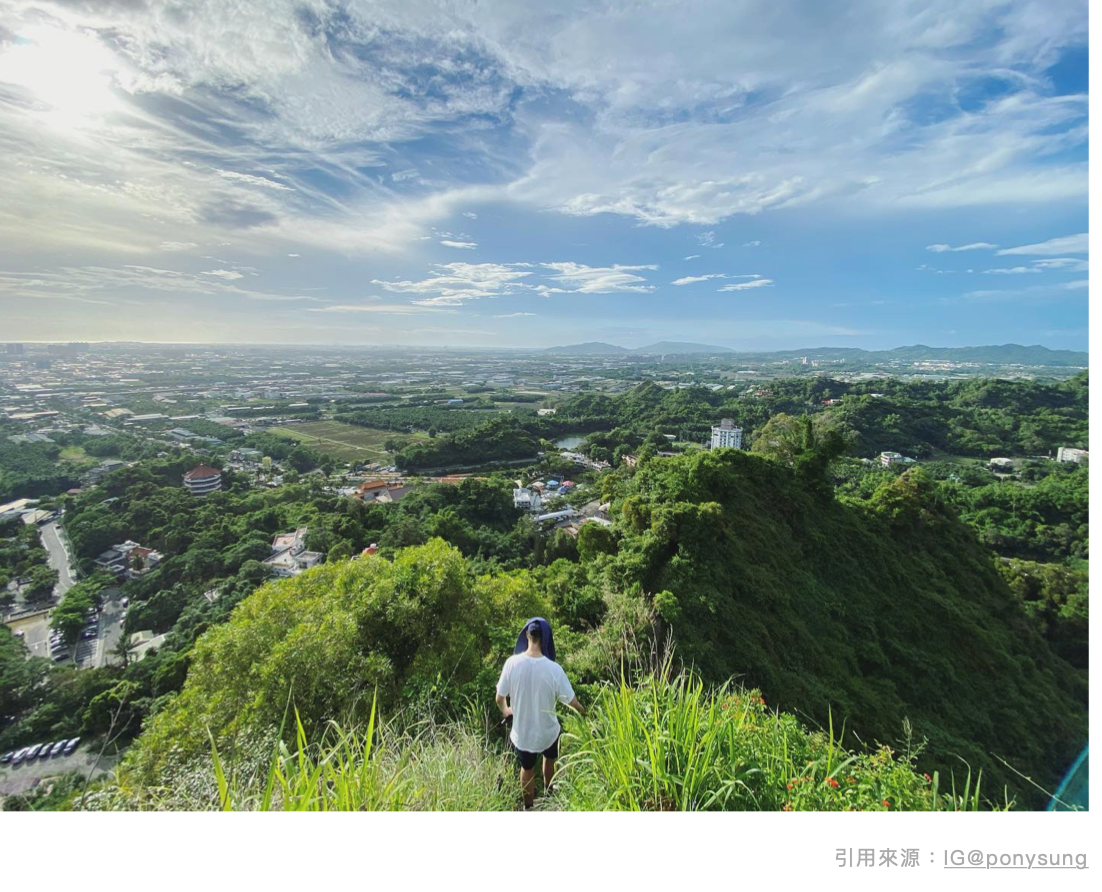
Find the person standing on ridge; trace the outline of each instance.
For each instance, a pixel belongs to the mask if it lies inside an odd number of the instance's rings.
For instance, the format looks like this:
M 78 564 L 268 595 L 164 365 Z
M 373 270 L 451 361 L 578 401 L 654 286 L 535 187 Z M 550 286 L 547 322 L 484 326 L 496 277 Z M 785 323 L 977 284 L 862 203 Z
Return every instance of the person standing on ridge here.
M 521 768 L 520 777 L 525 808 L 531 809 L 535 796 L 535 767 L 538 756 L 543 755 L 543 776 L 545 789 L 550 790 L 555 771 L 561 727 L 555 712 L 556 699 L 583 714 L 584 710 L 577 698 L 563 669 L 543 652 L 544 638 L 550 639 L 550 627 L 544 620 L 537 618 L 526 623 L 518 649 L 526 639 L 526 648 L 510 657 L 504 665 L 496 690 L 496 701 L 506 720 L 513 717 L 510 739 L 517 752 Z

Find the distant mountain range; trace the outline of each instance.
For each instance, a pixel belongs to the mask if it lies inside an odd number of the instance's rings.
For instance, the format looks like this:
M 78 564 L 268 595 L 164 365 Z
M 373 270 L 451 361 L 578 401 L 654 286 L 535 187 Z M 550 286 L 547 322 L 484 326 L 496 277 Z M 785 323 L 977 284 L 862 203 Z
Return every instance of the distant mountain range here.
M 736 351 L 730 348 L 696 343 L 664 341 L 642 347 L 631 348 L 600 342 L 595 342 L 548 348 L 544 352 L 563 355 L 657 355 L 723 354 L 747 360 L 782 360 L 806 357 L 821 360 L 842 360 L 856 364 L 881 363 L 894 361 L 909 362 L 924 360 L 1042 366 L 1088 366 L 1089 355 L 1085 352 L 1052 349 L 1039 345 L 1026 346 L 1014 344 L 960 347 L 933 347 L 925 345 L 903 346 L 889 350 L 869 351 L 858 348 L 821 347 L 796 350 L 762 352 L 752 351 Z

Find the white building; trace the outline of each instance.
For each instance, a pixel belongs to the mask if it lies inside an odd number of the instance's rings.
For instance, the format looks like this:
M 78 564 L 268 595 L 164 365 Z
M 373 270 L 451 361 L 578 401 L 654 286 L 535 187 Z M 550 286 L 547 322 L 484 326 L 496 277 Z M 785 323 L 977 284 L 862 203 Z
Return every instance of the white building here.
M 513 490 L 514 507 L 520 509 L 531 512 L 539 512 L 542 507 L 542 501 L 539 492 L 533 490 L 528 488 L 518 488 Z
M 210 467 L 201 465 L 184 474 L 184 485 L 192 495 L 202 496 L 221 489 L 222 482 L 220 470 Z
M 308 527 L 301 527 L 292 532 L 279 534 L 274 537 L 271 555 L 262 563 L 272 568 L 277 575 L 289 577 L 294 576 L 319 564 L 324 556 L 320 553 L 305 550 L 305 539 L 308 532 Z
M 719 426 L 713 426 L 711 436 L 711 448 L 731 448 L 742 449 L 742 427 L 735 426 L 733 419 L 723 418 Z
M 885 451 L 880 454 L 880 463 L 885 467 L 904 462 L 904 456 L 897 452 Z
M 1084 449 L 1071 447 L 1060 447 L 1057 451 L 1056 460 L 1062 462 L 1073 462 L 1079 464 L 1084 464 L 1088 462 L 1089 456 L 1089 451 Z

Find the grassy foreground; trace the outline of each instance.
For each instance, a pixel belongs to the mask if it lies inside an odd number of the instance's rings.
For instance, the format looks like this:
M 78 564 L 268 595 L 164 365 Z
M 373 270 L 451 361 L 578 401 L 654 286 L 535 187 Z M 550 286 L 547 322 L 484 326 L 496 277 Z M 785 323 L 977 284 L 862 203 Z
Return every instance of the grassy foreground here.
M 691 675 L 660 672 L 638 683 L 602 687 L 587 717 L 568 717 L 554 792 L 537 800 L 540 808 L 558 810 L 765 810 L 812 811 L 973 810 L 1010 807 L 1011 802 L 992 803 L 981 797 L 980 783 L 963 764 L 960 778 L 917 774 L 912 764 L 918 751 L 895 753 L 885 746 L 857 754 L 838 747 L 836 730 L 810 731 L 791 715 L 770 710 L 758 693 L 726 686 L 711 690 Z M 364 727 L 346 732 L 332 724 L 319 741 L 310 741 L 299 723 L 291 746 L 275 738 L 235 747 L 236 755 L 213 745 L 210 758 L 169 769 L 156 787 L 131 788 L 125 772 L 86 798 L 85 807 L 98 809 L 349 810 L 513 810 L 521 805 L 514 760 L 495 731 L 471 722 L 402 724 L 397 720 L 378 722 L 374 706 Z

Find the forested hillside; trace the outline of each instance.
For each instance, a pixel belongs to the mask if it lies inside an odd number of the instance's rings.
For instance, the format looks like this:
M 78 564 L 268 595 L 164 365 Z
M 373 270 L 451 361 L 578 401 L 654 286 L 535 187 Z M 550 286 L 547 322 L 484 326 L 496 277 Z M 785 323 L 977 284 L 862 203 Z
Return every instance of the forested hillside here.
M 393 562 L 378 557 L 332 563 L 293 580 L 270 582 L 242 602 L 228 623 L 210 630 L 196 645 L 185 690 L 151 717 L 131 762 L 152 779 L 173 752 L 202 752 L 209 730 L 220 740 L 277 726 L 291 701 L 310 733 L 320 733 L 326 720 L 350 721 L 377 692 L 384 707 L 456 710 L 465 702 L 483 703 L 523 618 L 538 612 L 555 620 L 567 670 L 584 686 L 614 677 L 622 660 L 639 661 L 656 638 L 671 630 L 679 658 L 714 683 L 733 677 L 760 689 L 769 703 L 846 731 L 846 745 L 929 741 L 919 766 L 960 769 L 959 755 L 1027 803 L 1035 795 L 1000 760 L 1051 788 L 1086 738 L 1086 677 L 1052 652 L 971 531 L 955 517 L 920 471 L 882 485 L 867 503 L 842 503 L 804 474 L 755 456 L 727 450 L 645 462 L 635 475 L 619 480 L 614 506 L 620 537 L 587 526 L 579 543 L 582 564 L 560 561 L 540 573 L 519 570 L 476 575 L 458 551 L 439 541 L 400 552 Z

